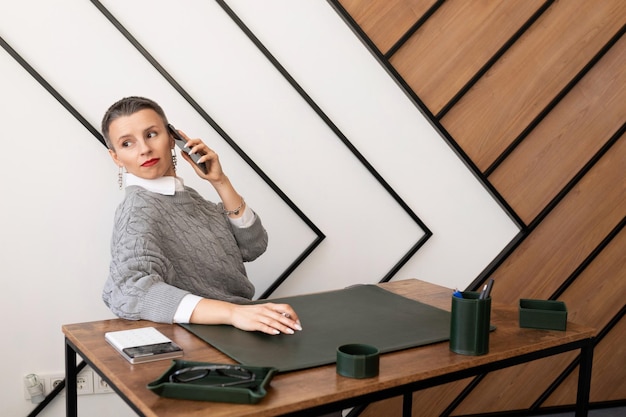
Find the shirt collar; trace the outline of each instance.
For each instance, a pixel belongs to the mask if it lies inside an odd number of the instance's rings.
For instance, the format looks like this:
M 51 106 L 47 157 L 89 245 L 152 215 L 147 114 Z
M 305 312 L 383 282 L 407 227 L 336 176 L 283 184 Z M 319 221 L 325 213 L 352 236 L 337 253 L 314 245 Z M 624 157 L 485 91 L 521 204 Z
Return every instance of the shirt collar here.
M 164 195 L 174 195 L 176 191 L 182 191 L 184 188 L 183 178 L 170 176 L 165 176 L 154 179 L 146 179 L 138 177 L 130 173 L 126 173 L 125 178 L 126 186 L 136 185 L 146 189 L 146 190 Z

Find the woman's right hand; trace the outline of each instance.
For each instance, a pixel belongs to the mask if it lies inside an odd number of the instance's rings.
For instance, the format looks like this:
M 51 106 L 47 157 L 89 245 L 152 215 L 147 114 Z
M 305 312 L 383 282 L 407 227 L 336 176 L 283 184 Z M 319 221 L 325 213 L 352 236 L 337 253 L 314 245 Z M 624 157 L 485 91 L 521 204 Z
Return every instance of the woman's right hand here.
M 303 329 L 296 313 L 289 305 L 285 304 L 263 303 L 265 304 L 245 305 L 234 305 L 232 313 L 232 325 L 242 330 L 251 331 L 259 331 L 267 334 L 276 335 L 281 333 L 288 334 L 292 334 Z
M 227 324 L 246 331 L 259 331 L 270 335 L 287 334 L 293 334 L 302 329 L 298 315 L 290 305 L 273 303 L 269 302 L 261 304 L 240 305 L 217 300 L 203 299 L 197 304 L 190 318 L 190 323 L 203 324 Z

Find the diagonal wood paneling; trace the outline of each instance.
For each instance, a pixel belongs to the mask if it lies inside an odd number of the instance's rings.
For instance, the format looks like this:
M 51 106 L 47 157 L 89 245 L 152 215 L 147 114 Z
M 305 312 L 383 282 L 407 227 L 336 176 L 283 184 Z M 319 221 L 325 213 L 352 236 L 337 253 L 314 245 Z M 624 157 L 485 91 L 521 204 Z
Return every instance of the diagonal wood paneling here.
M 527 366 L 519 366 L 508 369 L 504 372 L 497 371 L 489 374 L 482 380 L 478 389 L 473 390 L 457 409 L 455 409 L 454 415 L 461 415 L 494 412 L 505 410 L 514 410 L 529 409 L 537 398 L 547 389 L 551 382 L 559 376 L 561 369 L 569 365 L 576 357 L 576 353 L 570 352 L 569 353 L 534 361 Z
M 600 335 L 594 360 L 591 400 L 597 403 L 626 399 L 624 360 L 624 258 L 625 244 L 623 226 L 626 216 L 626 138 L 624 134 L 626 119 L 626 41 L 622 39 L 626 22 L 626 3 L 619 0 L 592 2 L 582 0 L 533 2 L 479 0 L 471 2 L 447 0 L 430 16 L 412 15 L 421 25 L 388 60 L 404 83 L 433 114 L 442 111 L 441 123 L 449 135 L 527 225 L 519 241 L 499 257 L 483 276 L 496 278 L 493 296 L 497 301 L 516 304 L 519 298 L 558 298 L 566 301 L 571 319 L 595 327 Z M 494 373 L 474 381 L 461 381 L 414 394 L 416 416 L 450 415 L 570 405 L 575 401 L 577 368 L 575 355 L 561 356 Z M 400 27 L 381 14 L 392 16 L 410 7 L 410 1 L 397 2 L 348 0 L 340 2 L 371 41 L 381 49 L 404 38 L 408 22 Z M 399 399 L 372 404 L 362 415 L 398 415 Z
M 383 54 L 387 52 L 413 25 L 417 21 L 438 1 L 436 0 L 398 0 L 376 1 L 346 0 L 341 2 L 342 6 L 348 10 L 351 16 L 359 22 L 361 28 L 366 31 L 372 41 Z
M 626 216 L 626 191 L 623 185 L 623 171 L 620 167 L 626 166 L 626 140 L 620 140 L 605 156 L 537 229 L 509 258 L 494 275 L 498 290 L 494 287 L 494 298 L 513 305 L 520 298 L 532 298 L 547 299 L 557 290 L 559 285 L 569 276 L 600 243 L 616 224 Z M 458 409 L 459 414 L 471 414 L 479 412 L 529 408 L 547 387 L 573 359 L 573 355 L 562 355 L 557 359 L 546 361 L 538 361 L 489 375 Z M 581 322 L 600 328 L 606 324 L 606 318 L 615 315 L 623 304 L 623 297 L 619 291 L 622 286 L 619 275 L 608 276 L 591 274 L 585 278 L 594 283 L 602 281 L 604 285 L 598 285 L 585 291 L 568 288 L 566 300 L 569 312 Z M 604 319 L 581 320 L 592 309 L 604 312 Z M 617 291 L 618 297 L 606 297 L 606 293 L 600 291 L 606 284 Z M 608 265 L 623 265 L 622 257 L 611 257 L 603 261 Z M 580 277 L 575 283 L 582 282 Z M 623 370 L 615 370 L 621 374 Z
M 596 402 L 603 401 L 623 401 L 623 395 L 626 390 L 626 378 L 623 365 L 626 361 L 626 344 L 624 344 L 624 334 L 626 334 L 626 319 L 622 318 L 608 336 L 594 348 L 594 366 L 592 374 L 592 385 L 589 399 Z M 574 396 L 576 381 L 576 375 L 572 374 L 546 402 L 545 406 L 555 406 L 565 403 L 572 403 L 576 400 Z
M 622 229 L 619 233 L 581 274 L 560 298 L 568 305 L 577 307 L 568 313 L 573 321 L 594 326 L 599 330 L 607 326 L 616 315 L 621 305 L 623 310 L 626 303 L 623 298 L 626 293 L 626 258 L 623 253 L 626 246 L 626 230 Z M 626 345 L 624 341 L 626 321 L 623 316 L 618 325 L 600 340 L 594 352 L 594 365 L 592 375 L 591 401 L 607 401 L 623 399 L 626 388 L 626 367 L 617 365 L 626 363 Z M 562 401 L 570 403 L 575 389 L 576 379 L 571 377 L 547 400 L 546 405 L 554 405 Z
M 489 179 L 502 195 L 516 210 L 525 222 L 529 223 L 536 217 L 586 163 L 620 128 L 626 118 L 626 70 L 626 53 L 626 38 L 622 37 L 575 87 L 494 172 Z
M 584 0 L 569 0 L 555 3 L 502 58 L 442 119 L 442 123 L 480 169 L 486 170 L 544 108 L 623 25 L 626 12 L 626 2 L 619 0 L 592 2 Z
M 391 57 L 390 61 L 403 78 L 427 105 L 432 113 L 437 114 L 490 59 L 542 4 L 544 0 L 521 1 L 517 0 L 512 2 L 490 1 L 469 2 L 465 1 L 447 1 L 436 12 L 401 49 Z
M 626 215 L 626 187 L 624 183 L 624 168 L 626 164 L 626 137 L 623 136 L 564 199 L 493 275 L 498 284 L 498 290 L 494 289 L 494 295 L 499 301 L 514 304 L 520 298 L 548 298 L 558 289 L 563 280 L 570 275 Z
M 401 74 L 401 85 L 414 88 L 409 97 L 418 97 L 430 111 L 446 113 L 440 117 L 453 142 L 483 171 L 485 178 L 529 223 L 517 245 L 511 245 L 480 276 L 497 278 L 494 297 L 514 304 L 522 296 L 565 299 L 572 318 L 595 327 L 601 336 L 594 361 L 592 401 L 626 400 L 624 360 L 624 280 L 625 159 L 624 40 L 611 44 L 626 22 L 626 3 L 621 0 L 586 1 L 573 0 L 343 0 L 343 4 L 370 39 L 392 61 L 384 62 Z M 260 156 L 265 149 L 278 148 L 293 160 L 289 146 L 266 146 L 280 134 L 258 139 L 263 130 L 271 131 L 256 118 L 268 105 L 249 106 L 259 98 L 272 98 L 272 109 L 282 102 L 278 125 L 294 123 L 282 145 L 293 145 L 295 136 L 307 145 L 326 137 L 328 129 L 310 121 L 308 112 L 292 113 L 301 101 L 283 102 L 290 94 L 266 62 L 254 61 L 259 53 L 230 30 L 214 2 L 192 2 L 176 9 L 166 2 L 109 2 L 126 12 L 136 10 L 137 23 L 128 26 L 146 31 L 146 42 L 175 75 L 200 93 L 197 97 L 235 133 L 239 143 L 263 143 L 254 158 L 274 162 L 265 168 L 277 170 L 278 158 Z M 122 94 L 148 91 L 164 99 L 180 121 L 204 136 L 218 139 L 185 100 L 109 25 L 89 2 L 69 2 L 60 10 L 41 1 L 36 9 L 13 5 L 2 8 L 2 32 L 60 93 L 56 98 L 67 98 L 94 126 L 105 106 Z M 564 355 L 556 360 L 525 365 L 510 374 L 494 372 L 481 380 L 463 381 L 416 394 L 416 416 L 486 411 L 485 398 L 493 399 L 491 410 L 526 407 L 549 395 L 544 405 L 572 404 L 575 384 L 571 375 L 559 383 L 561 375 L 571 368 L 573 357 Z M 288 37 L 300 78 L 317 86 L 309 90 L 327 94 L 326 86 L 333 86 L 322 106 L 342 115 L 342 126 L 353 128 L 350 139 L 371 137 L 357 129 L 367 127 L 377 113 L 355 112 L 348 100 L 364 90 L 377 102 L 377 111 L 389 117 L 402 113 L 373 83 L 358 85 L 351 82 L 367 71 L 363 65 L 356 71 L 359 55 L 348 56 L 344 50 L 320 66 L 320 54 L 307 54 L 302 41 L 292 36 L 314 20 L 311 12 L 298 22 L 285 6 L 318 4 L 285 1 L 268 3 L 234 2 L 278 19 L 266 29 L 293 23 L 299 29 L 278 33 L 278 40 Z M 230 169 L 242 176 L 254 199 L 271 208 L 262 218 L 275 221 L 275 229 L 294 250 L 294 229 L 284 226 L 289 213 L 256 175 L 245 174 L 250 169 L 231 157 Z M 423 196 L 411 178 L 426 178 L 437 194 L 452 192 L 441 179 L 450 177 L 450 172 L 427 176 L 412 168 L 432 162 L 416 151 L 405 166 L 394 156 L 396 178 L 409 178 L 410 190 L 398 194 Z M 338 217 L 329 204 L 320 209 L 319 200 L 332 201 L 327 191 L 314 199 L 310 189 L 323 189 L 317 175 L 303 176 L 289 192 L 317 209 L 316 222 L 325 209 L 328 223 Z M 4 91 L 7 108 L 14 112 L 24 97 L 37 97 L 38 92 L 22 88 L 12 59 L 3 54 L 8 72 Z M 69 113 L 59 111 L 46 93 L 25 107 L 42 120 L 54 119 L 53 125 L 78 126 Z M 55 147 L 56 162 L 89 163 L 82 171 L 95 173 L 93 160 L 71 161 L 78 149 L 86 155 L 92 141 L 77 148 L 66 138 L 59 139 L 73 150 Z M 166 21 L 176 15 L 187 23 L 182 31 L 150 31 L 144 22 Z M 386 146 L 400 135 L 386 130 L 358 144 L 360 150 L 385 138 Z M 45 140 L 44 150 L 65 129 L 46 129 L 46 135 L 29 134 L 30 141 Z M 339 41 L 326 24 L 306 28 L 306 33 Z M 19 235 L 58 236 L 45 225 L 20 230 Z M 56 270 L 59 278 L 86 275 L 67 273 L 67 265 L 53 261 L 44 275 Z M 446 243 L 446 263 L 470 252 L 466 246 L 456 252 Z M 381 265 L 381 250 L 399 240 L 396 234 L 372 249 Z M 403 138 L 398 143 L 408 147 L 425 141 L 422 133 Z M 358 267 L 341 256 L 331 258 L 353 274 Z M 384 202 L 373 186 L 366 201 Z M 268 272 L 282 265 L 287 243 Z M 356 66 L 341 75 L 341 58 Z M 338 236 L 358 241 L 340 224 Z M 475 235 L 493 232 L 498 226 L 483 226 Z M 221 88 L 237 74 L 236 89 Z M 392 409 L 383 404 L 376 415 L 390 415 Z M 280 175 L 274 170 L 271 177 L 293 180 L 293 175 Z M 399 127 L 391 117 L 379 125 Z M 438 204 L 437 211 L 464 206 Z M 326 264 L 329 259 L 329 239 L 324 242 Z M 70 137 L 91 136 L 80 129 Z M 338 165 L 344 175 L 349 157 Z M 61 195 L 58 188 L 42 188 L 56 191 L 49 202 Z M 554 392 L 545 391 L 555 380 L 558 386 Z M 347 275 L 338 268 L 330 268 L 341 278 Z M 247 58 L 231 59 L 245 50 Z M 475 274 L 462 270 L 470 282 Z M 332 147 L 332 156 L 345 150 Z M 423 209 L 423 200 L 410 204 Z M 364 261 L 358 266 L 372 273 Z M 74 181 L 60 182 L 72 189 Z M 394 233 L 385 222 L 385 233 Z M 345 194 L 333 201 L 345 201 Z M 597 152 L 607 143 L 606 152 Z
M 430 388 L 413 393 L 413 415 L 422 417 L 425 416 L 440 416 L 445 415 L 445 411 L 449 405 L 450 400 L 462 394 L 463 389 L 474 379 L 472 377 L 467 379 L 458 381 L 443 385 Z M 395 397 L 390 399 L 376 402 L 368 405 L 366 409 L 362 412 L 361 416 L 371 416 L 375 417 L 384 416 L 402 416 L 403 397 Z

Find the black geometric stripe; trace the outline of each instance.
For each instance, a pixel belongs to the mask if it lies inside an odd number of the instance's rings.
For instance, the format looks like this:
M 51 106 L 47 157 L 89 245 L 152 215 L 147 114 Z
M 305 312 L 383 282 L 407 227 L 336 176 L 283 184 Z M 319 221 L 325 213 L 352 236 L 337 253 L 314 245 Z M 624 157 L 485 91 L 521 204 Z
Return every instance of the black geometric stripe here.
M 357 159 L 390 195 L 419 227 L 424 231 L 424 234 L 380 280 L 380 282 L 388 282 L 411 258 L 426 242 L 432 236 L 432 232 L 425 224 L 402 199 L 397 193 L 384 179 L 368 161 L 349 140 L 330 118 L 305 91 L 294 78 L 269 51 L 228 5 L 222 0 L 215 0 L 228 15 L 272 64 L 277 70 L 291 85 L 305 101 L 336 135 Z
M 321 242 L 326 237 L 319 228 L 308 219 L 304 214 L 266 175 L 241 151 L 240 154 L 264 180 L 272 189 L 300 218 L 316 234 L 316 238 L 305 249 L 279 276 L 275 281 L 263 294 L 261 298 L 269 296 L 278 286 L 282 282 L 292 273 Z M 104 146 L 106 146 L 104 139 L 100 132 L 88 122 L 86 118 L 79 112 L 48 82 L 21 56 L 0 36 L 0 46 L 12 57 L 50 94 L 73 116 Z M 239 149 L 229 137 L 224 137 L 235 149 Z
M 261 169 L 243 150 L 193 98 L 137 40 L 98 0 L 90 0 L 96 7 L 113 25 L 172 86 L 196 111 L 231 147 L 266 183 L 298 216 L 316 235 L 316 239 L 302 252 L 259 298 L 266 298 L 292 273 L 321 242 L 326 237 L 323 233 L 271 179 Z
M 105 146 L 105 142 L 104 139 L 97 129 L 96 129 L 57 91 L 25 60 L 0 36 L 0 46 L 12 57 L 41 85 L 88 130 Z
M 330 4 L 368 50 L 383 67 L 416 107 L 430 123 L 433 128 L 437 131 L 444 141 L 454 152 L 500 206 L 503 210 L 519 229 L 525 229 L 524 222 L 478 168 L 470 158 L 416 94 L 380 51 L 368 36 L 337 0 L 326 0 Z

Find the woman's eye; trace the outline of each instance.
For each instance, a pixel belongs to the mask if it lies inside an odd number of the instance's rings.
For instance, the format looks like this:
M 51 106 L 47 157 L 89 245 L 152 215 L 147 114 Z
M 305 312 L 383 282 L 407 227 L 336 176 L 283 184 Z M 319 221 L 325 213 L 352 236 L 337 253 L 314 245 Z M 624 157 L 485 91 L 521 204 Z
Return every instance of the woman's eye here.
M 155 132 L 150 132 L 147 134 L 147 138 L 152 138 L 156 136 L 158 134 Z
M 121 143 L 122 147 L 129 147 L 131 143 L 130 141 L 125 141 Z

